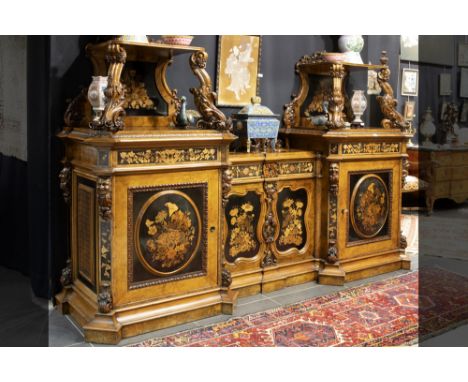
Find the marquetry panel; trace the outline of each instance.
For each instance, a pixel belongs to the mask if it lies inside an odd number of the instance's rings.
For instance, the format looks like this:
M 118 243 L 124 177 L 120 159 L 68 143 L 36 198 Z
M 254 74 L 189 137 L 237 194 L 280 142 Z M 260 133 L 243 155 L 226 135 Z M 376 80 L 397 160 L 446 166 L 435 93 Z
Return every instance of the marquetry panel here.
M 348 242 L 365 242 L 386 239 L 390 236 L 390 220 L 392 201 L 392 192 L 391 171 L 379 171 L 377 172 L 351 173 L 349 177 L 350 189 L 349 219 L 348 230 Z
M 78 276 L 82 281 L 93 289 L 95 289 L 96 281 L 96 267 L 95 244 L 95 190 L 91 182 L 81 178 L 78 184 L 77 191 L 77 225 L 76 223 Z
M 129 262 L 128 281 L 130 289 L 148 286 L 178 280 L 205 275 L 207 258 L 207 183 L 188 183 L 151 187 L 129 188 L 128 193 L 128 224 Z
M 308 205 L 308 197 L 306 189 L 302 188 L 296 190 L 286 187 L 281 190 L 278 194 L 278 198 L 276 204 L 276 213 L 279 221 L 278 234 L 276 241 L 276 247 L 279 251 L 283 252 L 293 248 L 300 250 L 306 245 L 308 232 L 305 222 L 305 215 Z
M 260 247 L 260 241 L 257 234 L 261 209 L 261 204 L 260 195 L 254 191 L 250 191 L 243 195 L 230 195 L 225 210 L 225 214 L 227 229 L 227 236 L 225 242 L 225 257 L 228 262 L 233 262 L 239 258 L 252 258 L 257 255 Z

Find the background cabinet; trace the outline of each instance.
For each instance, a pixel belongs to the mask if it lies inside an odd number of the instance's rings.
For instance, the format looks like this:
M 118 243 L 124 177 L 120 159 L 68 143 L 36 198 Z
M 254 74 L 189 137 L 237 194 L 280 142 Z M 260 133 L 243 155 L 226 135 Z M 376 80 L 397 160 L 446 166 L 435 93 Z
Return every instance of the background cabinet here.
M 468 197 L 468 148 L 463 147 L 447 149 L 439 148 L 417 147 L 408 147 L 409 163 L 409 173 L 429 183 L 425 191 L 426 205 L 428 213 L 431 214 L 435 200 L 442 198 L 448 198 L 453 200 L 458 203 L 464 202 Z

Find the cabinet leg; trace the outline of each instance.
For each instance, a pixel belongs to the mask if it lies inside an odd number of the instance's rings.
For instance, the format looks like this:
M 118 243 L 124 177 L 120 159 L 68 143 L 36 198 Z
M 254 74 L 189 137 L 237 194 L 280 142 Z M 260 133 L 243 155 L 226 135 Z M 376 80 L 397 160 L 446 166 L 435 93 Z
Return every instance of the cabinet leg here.
M 427 211 L 426 212 L 428 216 L 432 215 L 433 211 L 433 206 L 435 201 L 434 199 L 430 197 L 426 197 L 426 207 Z

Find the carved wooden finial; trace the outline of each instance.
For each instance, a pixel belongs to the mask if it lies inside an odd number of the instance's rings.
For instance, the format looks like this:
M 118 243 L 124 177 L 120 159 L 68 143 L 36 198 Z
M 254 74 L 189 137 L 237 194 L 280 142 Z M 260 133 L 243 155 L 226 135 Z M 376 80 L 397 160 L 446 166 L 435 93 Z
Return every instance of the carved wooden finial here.
M 387 50 L 386 52 L 385 50 L 381 52 L 381 54 L 380 61 L 382 65 L 388 65 L 388 59 Z

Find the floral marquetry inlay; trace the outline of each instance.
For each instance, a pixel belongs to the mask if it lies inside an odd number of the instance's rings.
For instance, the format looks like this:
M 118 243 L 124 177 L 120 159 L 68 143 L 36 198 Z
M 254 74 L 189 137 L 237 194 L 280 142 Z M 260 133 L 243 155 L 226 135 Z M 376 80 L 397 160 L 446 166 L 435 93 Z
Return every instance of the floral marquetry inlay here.
M 187 162 L 206 161 L 213 161 L 217 160 L 218 152 L 216 148 L 192 148 L 188 149 L 173 149 L 157 150 L 151 149 L 143 150 L 119 151 L 118 161 L 122 165 L 139 164 L 170 164 Z
M 234 178 L 254 177 L 258 177 L 262 175 L 262 168 L 261 164 L 258 164 L 254 165 L 244 165 L 232 166 L 232 173 Z
M 253 205 L 248 201 L 240 206 L 234 206 L 229 212 L 229 216 L 231 228 L 231 233 L 229 243 L 229 255 L 233 258 L 242 253 L 249 252 L 255 248 L 257 244 L 255 237 L 254 217 L 255 218 Z
M 279 239 L 279 243 L 283 245 L 291 245 L 300 246 L 303 241 L 303 227 L 302 220 L 304 203 L 299 200 L 295 200 L 288 198 L 282 204 L 282 209 L 281 211 L 282 217 L 281 234 Z
M 346 155 L 355 154 L 366 154 L 389 153 L 400 153 L 400 143 L 353 143 L 351 144 L 343 144 L 342 149 L 342 154 Z
M 193 201 L 184 193 L 175 190 L 159 192 L 149 199 L 142 208 L 137 221 L 135 236 L 137 252 L 143 264 L 150 272 L 161 275 L 179 272 L 191 262 L 199 245 L 201 232 L 200 228 L 201 222 L 198 210 Z
M 389 211 L 389 196 L 385 182 L 378 175 L 370 174 L 362 177 L 357 183 L 353 191 L 350 204 L 351 210 L 351 220 L 353 228 L 358 235 L 363 238 L 370 238 L 376 236 L 385 225 Z
M 281 175 L 312 173 L 313 171 L 313 163 L 311 162 L 286 162 L 284 163 L 280 163 L 280 169 L 279 171 Z

